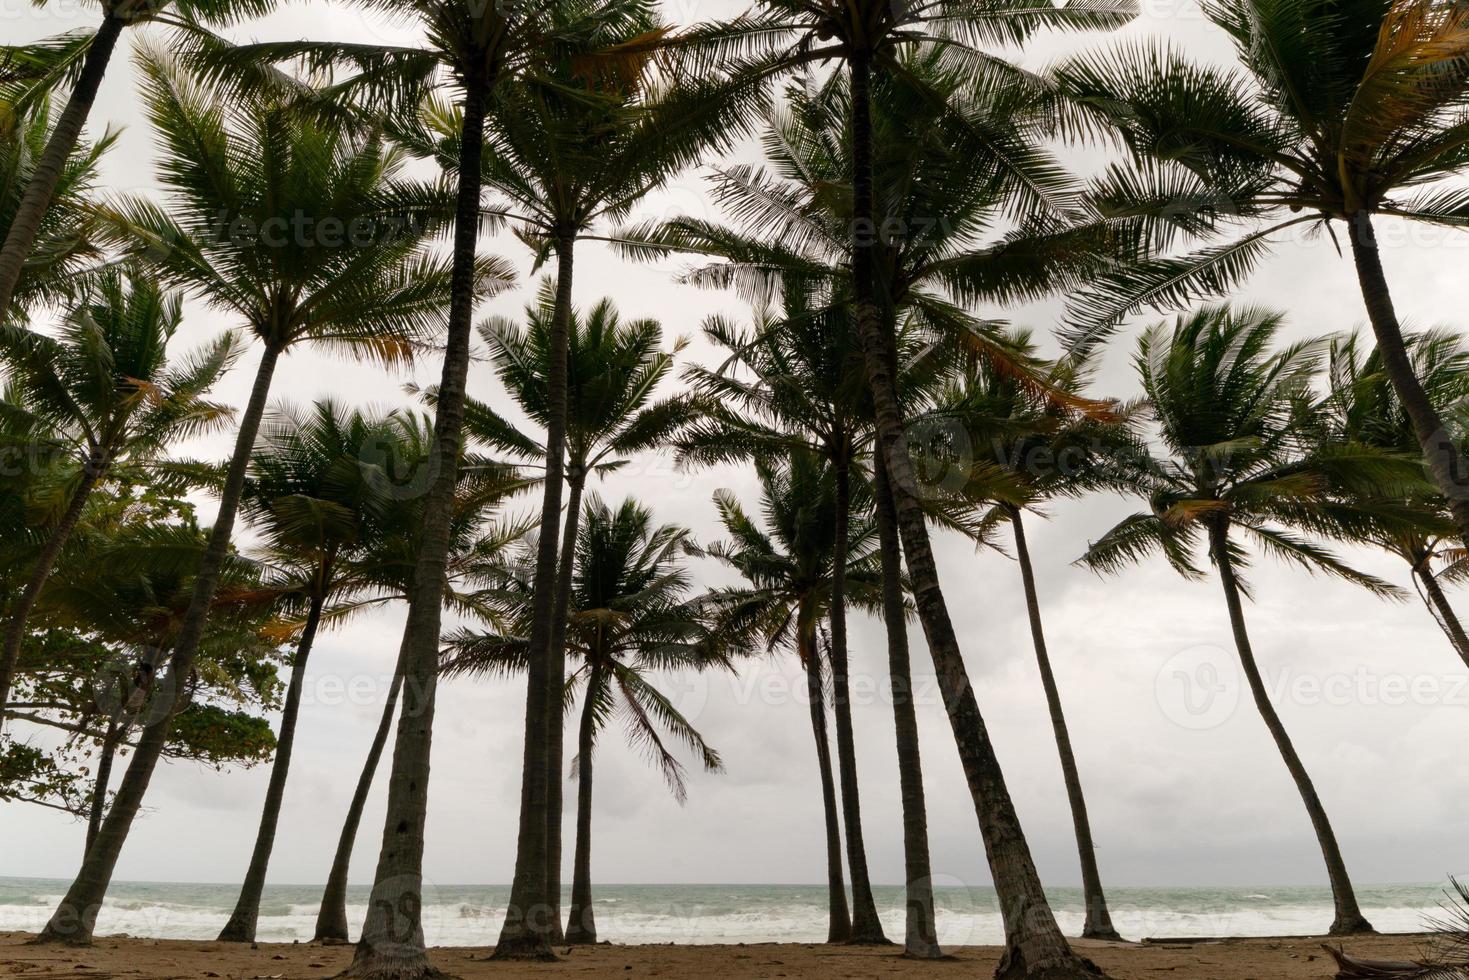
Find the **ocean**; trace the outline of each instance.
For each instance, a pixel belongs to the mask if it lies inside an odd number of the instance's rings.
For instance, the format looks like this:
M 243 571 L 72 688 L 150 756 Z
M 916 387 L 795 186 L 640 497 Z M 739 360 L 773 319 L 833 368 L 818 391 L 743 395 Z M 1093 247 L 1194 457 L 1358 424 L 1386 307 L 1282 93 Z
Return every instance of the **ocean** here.
M 825 888 L 807 886 L 708 885 L 604 885 L 595 890 L 599 937 L 619 943 L 725 944 L 771 942 L 822 942 L 827 934 Z M 1332 918 L 1329 891 L 1312 887 L 1266 887 L 1258 888 L 1115 888 L 1108 893 L 1115 926 L 1127 938 L 1308 935 L 1324 933 Z M 238 893 L 237 885 L 115 882 L 98 921 L 97 934 L 212 941 L 228 916 Z M 433 886 L 425 889 L 425 930 L 431 945 L 482 946 L 495 942 L 509 889 L 504 886 Z M 1002 939 L 1001 921 L 992 889 L 948 887 L 935 892 L 940 941 L 949 946 L 998 944 Z M 1443 885 L 1358 886 L 1358 899 L 1369 920 L 1383 932 L 1420 932 L 1443 913 Z M 258 939 L 271 942 L 309 941 L 312 936 L 321 886 L 270 886 L 264 891 Z M 36 932 L 42 927 L 68 884 L 60 880 L 0 878 L 0 931 Z M 1080 933 L 1084 908 L 1080 889 L 1054 889 L 1049 893 L 1062 926 L 1069 934 Z M 879 887 L 875 893 L 889 938 L 901 939 L 904 914 L 901 887 Z M 349 897 L 349 920 L 357 925 L 365 913 L 367 887 L 358 887 Z

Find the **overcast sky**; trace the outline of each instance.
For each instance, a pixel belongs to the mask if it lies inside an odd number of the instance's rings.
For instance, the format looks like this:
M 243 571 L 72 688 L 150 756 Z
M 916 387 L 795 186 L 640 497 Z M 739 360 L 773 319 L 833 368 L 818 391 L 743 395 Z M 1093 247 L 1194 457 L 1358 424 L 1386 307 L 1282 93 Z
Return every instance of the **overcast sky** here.
M 1269 736 L 1241 689 L 1218 581 L 1182 582 L 1159 560 L 1104 581 L 1070 563 L 1134 504 L 1102 497 L 1062 504 L 1029 525 L 1049 639 L 1088 796 L 1104 880 L 1115 885 L 1325 884 L 1321 860 L 1306 814 Z M 1258 600 L 1247 610 L 1258 656 L 1333 821 L 1352 873 L 1361 882 L 1432 882 L 1469 867 L 1462 844 L 1467 809 L 1461 750 L 1469 736 L 1469 687 L 1463 666 L 1420 603 L 1387 604 L 1347 585 L 1263 562 L 1251 573 Z M 820 791 L 802 681 L 791 659 L 758 661 L 737 677 L 699 678 L 678 695 L 728 766 L 725 775 L 692 774 L 688 804 L 677 806 L 653 771 L 612 732 L 598 755 L 594 863 L 598 881 L 629 883 L 799 883 L 825 880 Z M 1013 561 L 944 536 L 937 540 L 943 580 L 969 669 L 1043 877 L 1052 885 L 1079 884 L 1071 825 Z M 403 610 L 394 608 L 322 636 L 313 655 L 271 882 L 323 881 L 397 651 Z M 439 698 L 425 873 L 432 883 L 501 883 L 511 878 L 518 801 L 524 683 L 452 681 Z M 235 882 L 245 872 L 268 769 L 220 774 L 186 763 L 161 769 L 115 873 L 119 879 Z M 883 696 L 862 697 L 887 675 L 881 627 L 859 616 L 852 631 L 862 802 L 871 869 L 877 882 L 902 882 L 901 822 L 891 709 Z M 942 883 L 989 884 L 973 809 L 919 634 L 914 634 L 934 870 Z M 1239 298 L 1290 310 L 1288 340 L 1351 328 L 1364 318 L 1351 265 L 1326 240 L 1284 245 Z M 582 248 L 575 296 L 581 305 L 614 295 L 624 315 L 659 318 L 668 334 L 694 334 L 708 314 L 748 315 L 738 299 L 674 284 L 680 263 L 632 267 L 590 244 Z M 649 458 L 594 489 L 615 502 L 631 494 L 706 541 L 718 537 L 710 495 L 727 486 L 755 505 L 754 479 L 737 469 L 675 474 L 666 458 Z M 1465 298 L 1465 240 L 1393 240 L 1384 257 L 1403 316 L 1420 325 L 1459 325 Z M 323 396 L 378 406 L 403 405 L 402 382 L 437 378 L 437 364 L 398 377 L 299 351 L 277 373 L 276 398 L 301 403 Z M 78 866 L 84 827 L 48 810 L 12 804 L 0 809 L 5 847 L 0 874 L 68 878 Z M 152 149 L 129 72 L 119 59 L 93 112 L 94 131 L 109 121 L 127 130 L 106 168 L 113 187 L 146 190 L 152 181 Z M 240 35 L 405 39 L 403 30 L 366 21 L 345 8 L 308 2 Z M 1203 57 L 1227 57 L 1228 47 L 1189 0 L 1145 0 L 1146 18 L 1127 33 L 1167 35 Z M 95 20 L 93 4 L 0 0 L 0 31 L 8 42 L 35 39 Z M 1100 393 L 1131 397 L 1133 329 L 1114 344 L 1098 381 Z M 370 877 L 381 830 L 384 779 L 380 779 L 359 838 L 353 880 Z M 693 174 L 649 204 L 649 211 L 712 213 Z M 669 15 L 687 21 L 741 10 L 729 0 L 676 0 Z M 235 325 L 216 313 L 195 308 L 186 337 L 193 344 Z M 1404 566 L 1366 551 L 1351 556 L 1367 569 L 1409 586 Z M 472 393 L 505 408 L 506 397 L 483 365 L 471 376 Z M 1054 304 L 1010 312 L 1043 335 L 1055 325 Z M 1035 45 L 1026 57 L 1039 64 L 1079 44 L 1075 38 Z M 528 253 L 510 238 L 487 245 L 530 273 Z M 242 404 L 253 365 L 246 363 L 228 380 L 225 395 Z M 492 307 L 513 314 L 532 292 L 522 289 Z M 710 355 L 696 342 L 690 360 Z

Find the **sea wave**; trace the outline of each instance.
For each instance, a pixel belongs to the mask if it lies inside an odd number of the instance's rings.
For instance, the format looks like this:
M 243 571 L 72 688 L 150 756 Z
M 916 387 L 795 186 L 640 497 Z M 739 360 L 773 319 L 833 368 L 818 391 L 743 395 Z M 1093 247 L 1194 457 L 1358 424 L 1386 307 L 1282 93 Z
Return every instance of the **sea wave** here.
M 817 886 L 607 886 L 600 888 L 596 910 L 600 935 L 618 943 L 688 943 L 823 942 L 827 932 L 825 890 Z M 1122 934 L 1131 938 L 1312 935 L 1326 932 L 1332 917 L 1330 894 L 1324 889 L 1299 888 L 1264 891 L 1253 889 L 1114 889 L 1109 893 L 1113 922 Z M 214 939 L 232 908 L 239 886 L 126 883 L 116 883 L 98 918 L 97 934 L 199 940 Z M 433 945 L 484 946 L 493 942 L 504 914 L 505 888 L 436 886 L 425 896 L 424 925 L 427 940 Z M 936 920 L 941 941 L 950 946 L 995 944 L 1003 940 L 1003 924 L 991 889 L 940 888 L 936 892 Z M 1360 887 L 1358 895 L 1366 915 L 1381 932 L 1411 932 L 1423 929 L 1439 910 L 1444 890 L 1435 885 Z M 284 886 L 266 888 L 257 934 L 262 941 L 308 941 L 313 935 L 321 888 Z M 63 882 L 0 879 L 0 931 L 39 932 L 65 891 Z M 1078 890 L 1056 889 L 1052 898 L 1062 929 L 1076 935 L 1084 922 L 1084 904 Z M 890 936 L 902 936 L 905 916 L 902 888 L 876 889 L 882 920 Z M 353 888 L 349 902 L 348 921 L 359 924 L 367 912 L 367 888 Z

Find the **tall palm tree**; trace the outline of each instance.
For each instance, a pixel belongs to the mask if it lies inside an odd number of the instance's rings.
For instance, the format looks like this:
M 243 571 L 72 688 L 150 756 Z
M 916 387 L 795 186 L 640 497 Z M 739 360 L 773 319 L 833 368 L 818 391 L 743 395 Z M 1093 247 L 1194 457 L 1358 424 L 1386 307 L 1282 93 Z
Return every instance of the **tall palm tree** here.
M 1469 493 L 1465 493 L 1465 460 L 1414 369 L 1384 272 L 1374 225 L 1376 216 L 1461 228 L 1468 210 L 1462 189 L 1447 182 L 1469 162 L 1465 109 L 1469 104 L 1469 8 L 1435 0 L 1208 0 L 1204 13 L 1233 40 L 1240 65 L 1224 68 L 1198 64 L 1159 43 L 1137 43 L 1116 50 L 1083 55 L 1058 70 L 1062 88 L 1081 105 L 1080 127 L 1117 136 L 1131 153 L 1131 165 L 1113 167 L 1097 187 L 1096 206 L 1120 242 L 1135 249 L 1170 248 L 1199 235 L 1208 243 L 1192 252 L 1120 265 L 1076 298 L 1070 339 L 1081 347 L 1093 342 L 1129 311 L 1227 293 L 1271 253 L 1274 238 L 1297 225 L 1334 230 L 1337 220 L 1345 224 L 1362 294 L 1385 366 L 1462 537 L 1469 541 Z
M 137 269 L 113 268 L 99 275 L 93 288 L 69 310 L 56 337 L 44 336 L 17 325 L 0 325 L 0 366 L 19 401 L 5 404 L 6 413 L 25 413 L 66 442 L 74 463 L 59 491 L 56 514 L 22 589 L 8 608 L 0 664 L 0 718 L 3 714 L 31 614 L 57 561 L 98 485 L 109 478 L 135 479 L 169 450 L 175 440 L 215 429 L 232 417 L 230 409 L 208 400 L 208 394 L 237 358 L 242 344 L 228 334 L 198 352 L 171 362 L 167 350 L 182 321 L 182 300 Z
M 938 401 L 925 420 L 926 424 L 956 424 L 962 432 L 966 466 L 958 493 L 990 508 L 997 522 L 1011 525 L 1035 652 L 1059 756 L 1079 853 L 1086 906 L 1082 937 L 1120 941 L 1110 916 L 1096 856 L 1086 801 L 1058 684 L 1045 637 L 1037 582 L 1024 525 L 1025 512 L 1038 513 L 1048 501 L 1061 497 L 1077 497 L 1117 485 L 1112 475 L 1115 458 L 1135 450 L 1135 437 L 1120 407 L 1084 401 L 1085 374 L 1072 361 L 1049 365 L 1041 363 L 1027 334 L 1017 332 L 1010 341 L 1018 354 L 1045 383 L 1044 393 L 1012 373 L 986 369 L 971 375 Z M 1057 400 L 1054 393 L 1070 395 L 1070 406 Z
M 50 205 L 36 231 L 35 239 L 13 292 L 13 308 L 0 312 L 0 320 L 23 321 L 28 310 L 40 303 L 75 297 L 73 278 L 101 256 L 91 207 L 100 162 L 115 144 L 116 134 L 110 131 L 93 143 L 79 142 L 64 163 Z M 50 100 L 42 98 L 27 107 L 21 93 L 9 93 L 0 82 L 0 229 L 12 225 L 27 187 L 52 132 Z
M 683 342 L 676 343 L 672 352 L 661 351 L 661 328 L 654 320 L 623 321 L 610 300 L 603 300 L 584 315 L 571 309 L 565 357 L 566 387 L 562 472 L 567 485 L 567 505 L 556 582 L 558 609 L 569 602 L 583 492 L 589 475 L 622 467 L 629 455 L 662 446 L 689 417 L 685 398 L 655 399 L 656 390 L 665 379 Z M 467 403 L 466 430 L 475 442 L 523 461 L 546 463 L 553 412 L 551 397 L 558 286 L 543 282 L 538 302 L 526 309 L 526 326 L 497 318 L 481 327 L 501 381 L 522 410 L 545 433 L 544 437 L 524 433 L 484 403 L 472 400 Z M 552 703 L 546 750 L 553 771 L 547 785 L 547 867 L 552 939 L 562 937 L 560 910 L 563 726 L 560 722 L 560 700 Z M 558 616 L 552 631 L 552 671 L 564 659 L 565 617 Z
M 0 65 L 11 67 L 18 80 L 15 86 L 25 103 L 40 104 L 51 89 L 69 82 L 71 86 L 66 103 L 32 169 L 17 207 L 9 217 L 0 257 L 0 321 L 7 317 L 27 262 L 31 260 L 58 193 L 64 193 L 81 136 L 118 43 L 127 28 L 154 22 L 167 24 L 187 34 L 207 33 L 207 26 L 224 26 L 241 19 L 268 13 L 275 5 L 275 0 L 97 0 L 103 16 L 95 32 L 65 36 L 26 49 L 0 48 Z M 0 69 L 0 81 L 8 73 Z
M 1014 211 L 1015 186 L 1001 178 L 1014 175 L 1025 193 L 1060 202 L 1073 193 L 1072 181 L 1039 146 L 1027 112 L 1009 93 L 969 86 L 967 76 L 947 63 L 943 48 L 903 55 L 900 75 L 876 80 L 872 102 L 875 151 L 873 193 L 883 232 L 875 260 L 885 326 L 893 333 L 916 324 L 943 345 L 1020 370 L 992 325 L 974 318 L 958 304 L 1032 297 L 1078 283 L 1097 260 L 1096 234 L 1032 223 L 997 238 L 992 229 Z M 721 262 L 692 270 L 685 278 L 706 286 L 735 286 L 759 302 L 785 291 L 788 283 L 816 283 L 853 301 L 850 230 L 854 214 L 850 87 L 840 73 L 819 84 L 811 80 L 789 86 L 785 109 L 772 115 L 764 141 L 768 168 L 733 167 L 715 171 L 714 195 L 740 224 L 736 231 L 695 218 L 627 231 L 628 249 L 638 253 L 692 252 L 716 256 Z M 920 893 L 910 902 L 909 955 L 938 955 L 928 900 Z M 919 412 L 909 366 L 900 358 L 892 367 L 905 413 Z M 899 747 L 900 769 L 918 778 L 917 744 L 905 734 Z M 910 858 L 916 870 L 927 866 L 926 846 L 915 833 Z M 905 661 L 906 634 L 892 639 L 892 654 Z M 912 688 L 902 672 L 895 679 L 901 692 Z M 922 893 L 926 871 L 909 882 Z M 899 718 L 899 731 L 916 733 L 916 727 Z M 916 816 L 922 804 L 909 792 L 910 809 Z M 842 731 L 842 694 L 838 690 L 838 731 Z M 898 700 L 894 712 L 903 714 L 911 707 Z M 937 377 L 931 366 L 919 376 Z
M 685 466 L 747 461 L 799 451 L 812 453 L 831 466 L 835 491 L 830 593 L 830 653 L 842 812 L 853 905 L 849 943 L 886 944 L 872 891 L 863 836 L 850 693 L 846 615 L 846 573 L 852 504 L 852 485 L 872 436 L 862 416 L 862 376 L 855 334 L 848 308 L 843 304 L 805 308 L 806 295 L 794 290 L 787 292 L 785 318 L 764 320 L 750 333 L 716 317 L 705 323 L 705 336 L 728 355 L 717 370 L 693 365 L 685 372 L 701 402 L 702 418 L 679 439 L 679 462 Z
M 612 7 L 582 0 L 537 0 L 515 5 L 462 0 L 352 0 L 365 10 L 415 16 L 424 28 L 425 47 L 367 45 L 311 40 L 245 46 L 233 51 L 209 51 L 203 62 L 217 79 L 238 78 L 240 86 L 279 85 L 277 74 L 260 66 L 299 59 L 316 68 L 347 69 L 356 73 L 339 88 L 393 118 L 405 118 L 435 92 L 452 91 L 457 131 L 445 133 L 446 143 L 437 154 L 455 183 L 453 222 L 453 273 L 447 338 L 435 420 L 436 446 L 416 572 L 401 656 L 405 696 L 395 741 L 384 834 L 369 913 L 349 973 L 366 976 L 384 968 L 406 978 L 431 974 L 421 922 L 422 853 L 440 638 L 444 574 L 448 563 L 457 469 L 462 452 L 464 411 L 478 279 L 487 120 L 498 89 L 544 64 L 565 46 L 600 30 L 604 20 L 617 19 Z M 549 946 L 532 942 L 532 955 L 549 956 Z M 435 194 L 430 209 L 441 207 Z
M 550 752 L 560 744 L 564 656 L 555 651 L 556 605 L 566 591 L 557 582 L 567 416 L 567 363 L 577 242 L 595 234 L 600 223 L 621 221 L 647 195 L 723 142 L 732 122 L 728 91 L 702 78 L 660 74 L 652 46 L 669 31 L 652 0 L 576 0 L 552 11 L 567 42 L 547 45 L 540 68 L 518 85 L 498 87 L 488 109 L 491 121 L 481 166 L 484 185 L 495 193 L 486 216 L 509 222 L 535 251 L 538 264 L 556 257 L 554 312 L 551 323 L 546 425 L 547 477 L 543 490 L 540 586 L 528 677 L 525 755 L 517 865 L 497 954 L 501 958 L 546 958 L 559 926 L 560 846 L 549 839 L 559 828 L 560 763 Z M 435 121 L 442 134 L 445 113 L 430 113 L 426 150 L 453 151 L 452 145 L 431 141 Z M 592 26 L 573 35 L 564 28 L 581 22 Z
M 1380 350 L 1364 351 L 1358 333 L 1332 338 L 1326 371 L 1331 382 L 1320 406 L 1324 438 L 1370 445 L 1391 452 L 1417 454 L 1419 450 L 1412 424 L 1386 372 Z M 1469 569 L 1464 549 L 1459 546 L 1447 503 L 1428 474 L 1423 487 L 1403 504 L 1421 520 L 1394 521 L 1370 534 L 1369 541 L 1406 562 L 1423 601 L 1461 658 L 1469 665 L 1469 635 L 1443 590 L 1444 583 L 1461 583 Z M 1457 443 L 1463 445 L 1469 396 L 1469 352 L 1456 334 L 1438 330 L 1405 337 L 1415 373 Z
M 1136 365 L 1167 456 L 1157 461 L 1138 460 L 1133 467 L 1135 491 L 1149 500 L 1151 511 L 1127 518 L 1094 543 L 1080 561 L 1097 570 L 1114 571 L 1157 551 L 1185 578 L 1197 580 L 1205 574 L 1194 562 L 1195 550 L 1204 547 L 1221 580 L 1240 663 L 1255 703 L 1305 804 L 1326 863 L 1336 908 L 1331 934 L 1345 935 L 1372 931 L 1360 910 L 1332 827 L 1311 779 L 1271 701 L 1246 628 L 1240 573 L 1250 556 L 1241 538 L 1274 557 L 1352 582 L 1383 596 L 1401 595 L 1393 586 L 1347 565 L 1317 540 L 1324 535 L 1356 539 L 1379 519 L 1367 501 L 1390 496 L 1392 488 L 1420 477 L 1411 464 L 1363 445 L 1321 446 L 1311 439 L 1299 416 L 1320 366 L 1320 344 L 1299 344 L 1271 351 L 1283 317 L 1256 309 L 1210 308 L 1146 330 L 1139 343 Z
M 702 670 L 730 665 L 705 624 L 702 602 L 690 598 L 691 582 L 681 559 L 688 532 L 672 525 L 654 526 L 650 512 L 632 500 L 626 501 L 615 511 L 594 497 L 587 501 L 578 539 L 565 643 L 578 665 L 568 678 L 566 698 L 583 688 L 583 705 L 577 749 L 578 811 L 572 902 L 565 937 L 569 944 L 596 944 L 590 868 L 594 749 L 607 724 L 621 716 L 631 745 L 647 754 L 662 773 L 680 803 L 686 795 L 684 766 L 664 741 L 669 736 L 684 744 L 710 773 L 723 770 L 719 756 L 647 675 L 653 671 Z M 509 634 L 463 631 L 447 642 L 445 673 L 504 674 L 526 670 L 533 575 L 528 561 L 510 571 L 491 603 L 500 607 L 516 630 Z
M 395 413 L 384 439 L 361 454 L 360 462 L 380 488 L 384 504 L 377 511 L 366 546 L 342 572 L 357 591 L 370 594 L 347 605 L 343 612 L 411 599 L 426 501 L 420 488 L 435 450 L 432 419 Z M 492 620 L 493 612 L 471 597 L 470 589 L 499 574 L 505 550 L 528 534 L 532 524 L 523 520 L 490 521 L 491 510 L 505 497 L 524 485 L 514 470 L 468 455 L 461 464 L 451 527 L 444 597 L 446 608 Z M 344 819 L 317 917 L 314 941 L 348 941 L 347 896 L 350 861 L 365 806 L 393 724 L 404 685 L 403 649 L 400 645 L 399 657 L 377 726 Z
M 157 55 L 142 60 L 148 113 L 165 152 L 161 173 L 170 203 L 124 202 L 115 209 L 120 232 L 145 254 L 157 275 L 237 318 L 263 349 L 220 494 L 220 508 L 195 583 L 193 601 L 171 654 L 168 670 L 175 677 L 189 676 L 231 539 L 252 452 L 279 359 L 302 342 L 395 364 L 406 360 L 442 328 L 451 290 L 450 267 L 423 250 L 424 228 L 393 220 L 401 156 L 387 149 L 379 135 L 363 127 L 336 128 L 267 100 L 218 95 Z M 42 941 L 89 942 L 93 920 L 88 911 L 97 909 L 159 757 L 165 726 L 153 726 L 144 733 L 97 841 L 42 936 Z M 476 268 L 474 287 L 481 292 L 509 279 L 508 270 L 487 263 Z
M 825 807 L 829 890 L 829 942 L 849 942 L 853 934 L 843 881 L 841 829 L 827 733 L 821 636 L 838 599 L 835 570 L 839 516 L 837 473 L 820 456 L 805 449 L 795 449 L 779 456 L 761 456 L 755 464 L 762 489 L 761 505 L 768 531 L 760 528 L 729 491 L 720 491 L 714 499 L 730 541 L 692 549 L 695 554 L 710 556 L 738 571 L 750 584 L 715 590 L 709 596 L 713 633 L 751 648 L 794 651 L 805 674 Z M 844 581 L 846 603 L 870 610 L 880 609 L 880 560 L 875 550 L 875 527 L 859 505 L 849 520 Z
M 333 604 L 351 596 L 345 592 L 356 584 L 347 570 L 358 556 L 371 549 L 378 514 L 388 505 L 381 492 L 389 487 L 361 462 L 366 448 L 382 445 L 392 437 L 390 420 L 348 411 L 331 401 L 321 401 L 305 413 L 279 408 L 254 455 L 241 503 L 247 518 L 263 539 L 256 551 L 272 572 L 261 591 L 263 599 L 289 613 L 305 612 L 290 665 L 291 677 L 283 707 L 277 745 L 256 839 L 237 903 L 220 934 L 219 941 L 254 942 L 259 908 L 288 778 L 307 665 L 318 632 Z
M 473 268 L 483 212 L 481 197 L 487 175 L 505 172 L 485 150 L 502 145 L 497 131 L 509 120 L 524 135 L 551 121 L 540 136 L 558 134 L 570 156 L 585 159 L 589 146 L 601 144 L 608 175 L 616 169 L 617 147 L 629 131 L 627 106 L 647 89 L 648 57 L 623 41 L 654 38 L 649 3 L 612 3 L 605 0 L 538 0 L 512 5 L 455 0 L 353 0 L 365 8 L 418 15 L 426 29 L 428 48 L 403 48 L 308 41 L 255 45 L 209 53 L 205 60 L 217 78 L 244 78 L 240 85 L 279 85 L 276 74 L 259 70 L 261 62 L 303 59 L 312 67 L 347 67 L 358 73 L 338 86 L 339 93 L 390 107 L 388 111 L 406 119 L 405 106 L 421 104 L 427 90 L 452 87 L 459 95 L 451 112 L 430 114 L 457 122 L 457 132 L 441 131 L 433 154 L 456 174 L 455 254 L 458 279 L 437 414 L 441 449 L 424 540 L 424 575 L 410 615 L 408 660 L 412 692 L 403 709 L 416 723 L 399 729 L 377 896 L 352 970 L 370 973 L 372 961 L 388 962 L 406 973 L 428 970 L 418 909 L 425 788 L 431 741 L 433 679 L 439 642 L 440 587 L 446 555 L 443 543 L 452 508 L 453 469 L 460 449 L 473 317 Z M 527 755 L 539 760 L 526 768 L 526 779 L 533 782 L 522 821 L 527 844 L 519 849 L 517 878 L 500 957 L 550 957 L 545 925 L 527 929 L 524 920 L 546 908 L 545 786 L 550 776 L 540 734 L 551 696 L 549 682 L 533 659 L 530 700 L 539 700 L 540 711 L 528 711 Z M 592 208 L 579 221 L 616 208 L 613 197 L 637 200 L 638 177 L 617 188 L 592 177 L 576 183 Z M 541 649 L 549 649 L 560 498 L 542 515 L 555 522 L 547 535 Z M 624 163 L 655 185 L 680 168 L 666 151 Z M 514 102 L 536 93 L 531 117 L 519 118 Z M 539 236 L 542 248 L 558 243 L 563 226 Z M 597 124 L 566 139 L 577 124 L 559 111 Z M 567 269 L 557 277 L 569 305 L 572 277 Z M 530 212 L 540 205 L 511 193 L 510 198 Z M 546 481 L 546 494 L 561 494 L 560 477 Z M 549 161 L 522 161 L 529 176 Z M 703 144 L 686 150 L 689 162 Z

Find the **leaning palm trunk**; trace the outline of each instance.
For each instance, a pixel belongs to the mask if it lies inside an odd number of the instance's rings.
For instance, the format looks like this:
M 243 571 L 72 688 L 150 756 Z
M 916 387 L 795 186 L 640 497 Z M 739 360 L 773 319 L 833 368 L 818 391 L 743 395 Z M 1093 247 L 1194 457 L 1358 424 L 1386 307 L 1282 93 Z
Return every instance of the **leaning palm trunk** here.
M 49 535 L 29 579 L 10 614 L 4 638 L 3 652 L 0 656 L 0 731 L 4 728 L 6 708 L 26 635 L 28 620 L 63 549 L 78 524 L 92 493 L 106 470 L 108 463 L 105 454 L 95 453 L 90 456 L 83 470 L 81 479 L 61 519 Z
M 560 909 L 563 838 L 563 775 L 565 710 L 564 701 L 567 620 L 573 581 L 575 555 L 580 522 L 580 510 L 585 480 L 582 467 L 574 464 L 568 474 L 569 489 L 566 513 L 566 521 L 558 569 L 556 615 L 552 638 L 550 666 L 548 671 L 547 810 L 547 898 L 549 906 L 550 941 L 555 943 L 564 940 Z
M 360 822 L 384 748 L 391 730 L 402 686 L 401 668 L 395 668 L 395 674 L 380 721 L 357 784 L 339 840 L 320 907 L 313 941 L 346 943 L 349 938 L 346 904 L 350 863 Z
M 595 693 L 601 685 L 601 668 L 594 667 L 587 683 L 587 697 L 581 719 L 578 742 L 578 802 L 572 898 L 565 935 L 567 944 L 596 944 L 597 938 L 590 875 L 594 740 L 596 720 L 594 711 Z
M 322 617 L 324 599 L 316 595 L 311 601 L 308 615 L 292 666 L 291 679 L 283 709 L 281 726 L 256 841 L 237 904 L 218 937 L 220 942 L 253 942 L 256 935 L 260 903 L 277 829 L 288 776 L 302 697 L 306 667 Z
M 494 956 L 499 959 L 551 959 L 554 955 L 550 948 L 551 931 L 548 886 L 548 800 L 552 642 L 557 610 L 558 541 L 564 464 L 568 386 L 567 372 L 574 264 L 575 231 L 568 230 L 557 236 L 558 276 L 547 383 L 546 472 L 528 654 L 528 686 L 523 771 L 516 865 L 505 920 Z
M 45 216 L 51 205 L 67 162 L 77 145 L 118 42 L 126 25 L 125 20 L 110 12 L 105 15 L 92 41 L 65 108 L 52 132 L 42 155 L 37 161 L 0 251 L 0 322 L 6 318 L 26 262 L 30 257 Z
M 432 465 L 433 480 L 426 502 L 401 654 L 402 709 L 396 733 L 383 836 L 367 917 L 347 976 L 400 980 L 441 975 L 428 962 L 422 925 L 422 863 L 436 693 L 442 609 L 460 462 L 473 321 L 487 87 L 483 79 L 465 79 L 448 334 L 436 411 Z
M 1349 222 L 1351 243 L 1361 290 L 1386 373 L 1411 421 L 1433 478 L 1447 500 L 1455 523 L 1465 544 L 1469 547 L 1469 467 L 1416 375 L 1408 352 L 1383 268 L 1378 244 L 1370 214 L 1364 210 L 1352 216 Z
M 884 464 L 879 454 L 873 460 L 877 520 L 881 553 L 883 600 L 896 735 L 903 819 L 906 891 L 905 956 L 932 960 L 944 956 L 937 940 L 918 725 L 914 703 L 903 590 L 900 549 L 894 506 Z
M 92 847 L 99 832 L 106 809 L 106 797 L 110 784 L 118 747 L 123 734 L 121 722 L 117 717 L 113 717 L 109 722 L 101 747 L 101 752 L 94 781 L 85 845 L 88 850 Z
M 1469 637 L 1432 570 L 1425 565 L 1414 568 L 1413 575 L 1422 585 L 1424 599 L 1430 610 L 1462 659 L 1469 665 Z
M 819 652 L 814 637 L 803 639 L 804 652 L 801 658 L 806 675 L 808 698 L 820 772 L 826 833 L 829 898 L 829 943 L 847 943 L 852 935 L 851 922 L 847 904 L 842 862 L 841 828 L 828 737 Z
M 1080 859 L 1087 912 L 1082 934 L 1084 938 L 1120 941 L 1120 937 L 1112 924 L 1099 872 L 1084 793 L 1057 684 L 1049 658 L 1040 610 L 1035 578 L 1023 524 L 1023 515 L 1019 507 L 1010 507 L 1009 513 L 1013 528 L 1035 650 L 1069 801 Z
M 868 377 L 876 411 L 880 449 L 886 461 L 916 603 L 977 814 L 1006 929 L 1006 948 L 995 976 L 1001 980 L 1063 980 L 1101 975 L 1097 967 L 1071 951 L 1052 914 L 969 679 L 942 591 L 906 438 L 888 351 L 894 339 L 885 328 L 877 304 L 872 241 L 865 238 L 853 242 L 853 268 L 858 322 Z M 857 52 L 850 59 L 853 122 L 854 228 L 875 228 L 873 197 L 873 158 L 871 104 L 871 64 L 866 55 Z
M 830 619 L 834 712 L 836 723 L 839 773 L 848 865 L 852 882 L 852 929 L 848 941 L 853 944 L 887 945 L 871 888 L 861 822 L 861 810 L 850 694 L 845 599 L 846 568 L 849 550 L 850 506 L 850 462 L 845 456 L 836 462 L 836 528 L 832 570 Z
M 197 573 L 190 604 L 185 613 L 161 688 L 165 696 L 173 699 L 169 711 L 143 730 L 119 789 L 76 878 L 36 941 L 89 945 L 96 919 L 126 839 L 169 738 L 172 718 L 184 705 L 184 697 L 226 559 L 251 456 L 281 351 L 269 345 L 264 351 L 240 428 L 220 497 L 219 510 Z
M 1255 659 L 1245 623 L 1240 592 L 1229 549 L 1227 525 L 1217 521 L 1210 529 L 1211 551 L 1223 585 L 1236 647 L 1255 703 L 1280 752 L 1307 809 L 1326 864 L 1334 899 L 1335 917 L 1330 930 L 1330 935 L 1351 935 L 1373 932 L 1372 927 L 1361 913 L 1333 830 L 1311 779 L 1269 697 L 1269 693 Z

